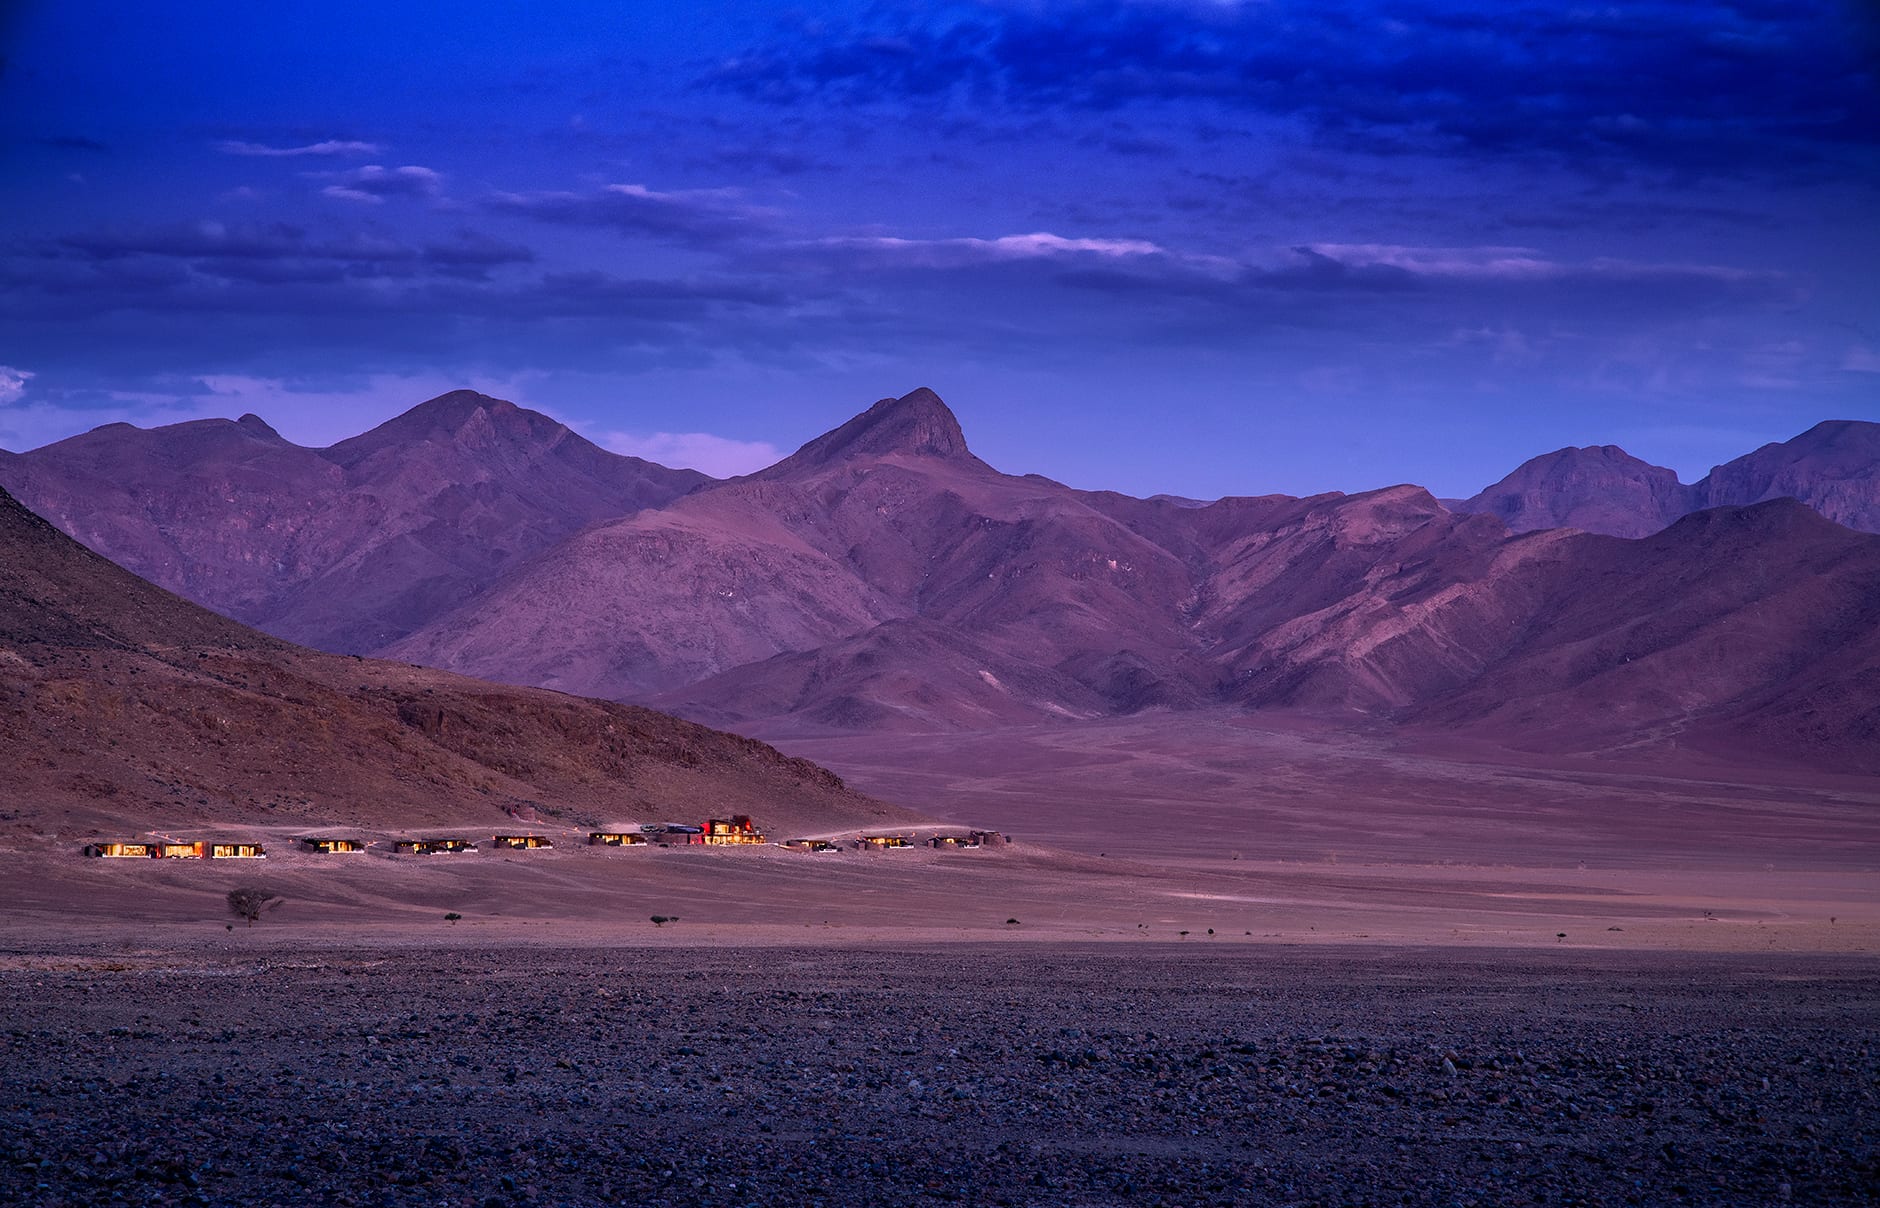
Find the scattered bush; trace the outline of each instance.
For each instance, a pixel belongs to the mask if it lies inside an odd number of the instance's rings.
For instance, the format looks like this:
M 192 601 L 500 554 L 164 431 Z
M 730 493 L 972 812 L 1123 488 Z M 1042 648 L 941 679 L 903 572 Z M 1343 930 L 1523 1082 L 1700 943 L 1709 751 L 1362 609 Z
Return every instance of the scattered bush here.
M 1021 921 L 1014 917 L 1011 917 L 1006 920 L 1006 925 L 1019 925 Z
M 232 913 L 244 919 L 249 925 L 258 920 L 263 911 L 277 907 L 284 900 L 259 887 L 248 886 L 232 889 L 227 896 L 228 905 Z
M 675 922 L 679 921 L 678 916 L 653 915 L 649 917 L 656 927 L 661 926 L 668 922 Z
M 449 912 L 444 917 L 446 921 L 453 924 L 458 921 L 464 916 L 457 912 Z

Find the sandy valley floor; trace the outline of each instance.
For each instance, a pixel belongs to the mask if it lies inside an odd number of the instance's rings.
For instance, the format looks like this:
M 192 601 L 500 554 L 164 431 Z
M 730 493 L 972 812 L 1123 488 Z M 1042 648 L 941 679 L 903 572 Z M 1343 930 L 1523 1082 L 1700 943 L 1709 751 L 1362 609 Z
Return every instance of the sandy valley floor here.
M 83 860 L 67 836 L 0 850 L 0 1204 L 548 1204 L 1854 1204 L 1880 1202 L 1880 891 L 1880 786 L 1842 779 L 1440 753 L 1313 730 L 1186 717 L 1004 735 L 790 742 L 869 791 L 951 822 L 998 827 L 1019 840 L 1005 849 L 807 856 L 778 849 L 591 849 L 558 832 L 555 850 L 425 858 L 299 854 L 282 827 L 265 862 Z M 223 896 L 249 882 L 281 899 L 253 928 L 232 921 Z
M 576 830 L 532 823 L 557 839 L 555 850 L 396 858 L 383 843 L 362 856 L 322 856 L 294 851 L 292 828 L 256 831 L 273 853 L 265 863 L 83 860 L 76 837 L 56 837 L 0 850 L 0 942 L 25 945 L 47 935 L 156 943 L 225 927 L 227 889 L 254 880 L 283 899 L 264 925 L 311 942 L 438 942 L 445 912 L 464 916 L 450 932 L 513 942 L 670 944 L 1059 939 L 1204 943 L 1337 943 L 1764 952 L 1880 953 L 1880 786 L 1871 781 L 1690 766 L 1646 767 L 1429 751 L 1310 728 L 1189 715 L 991 735 L 797 740 L 788 749 L 827 762 L 860 788 L 955 823 L 997 827 L 1018 841 L 1005 849 L 807 855 L 775 849 L 588 849 Z M 655 929 L 654 913 L 681 920 Z

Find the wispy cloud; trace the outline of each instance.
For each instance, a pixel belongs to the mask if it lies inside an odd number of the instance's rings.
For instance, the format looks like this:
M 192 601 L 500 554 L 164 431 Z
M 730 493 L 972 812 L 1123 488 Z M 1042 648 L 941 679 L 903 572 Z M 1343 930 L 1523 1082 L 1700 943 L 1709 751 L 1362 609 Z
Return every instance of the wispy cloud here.
M 1233 258 L 1190 251 L 1145 239 L 1124 237 L 1069 237 L 1040 232 L 996 237 L 916 238 L 870 235 L 787 241 L 751 250 L 751 260 L 786 269 L 846 273 L 925 271 L 969 275 L 975 271 L 1008 274 L 1016 267 L 1035 266 L 1041 276 L 1065 288 L 1111 293 L 1155 291 L 1236 305 L 1249 291 L 1385 293 L 1410 290 L 1542 291 L 1632 286 L 1646 289 L 1711 290 L 1769 297 L 1791 288 L 1783 275 L 1714 264 L 1636 261 L 1618 258 L 1566 259 L 1535 248 L 1507 246 L 1426 246 L 1316 242 Z
M 26 382 L 35 376 L 33 372 L 16 368 L 11 366 L 0 365 L 0 405 L 7 405 L 15 402 L 24 394 Z
M 899 267 L 954 267 L 967 264 L 1086 257 L 1115 260 L 1168 254 L 1154 242 L 1139 239 L 1073 238 L 1042 232 L 986 238 L 970 237 L 923 239 L 880 236 L 834 237 L 814 241 L 805 247 Z
M 412 165 L 390 168 L 375 164 L 365 166 L 333 177 L 323 174 L 320 178 L 335 181 L 321 190 L 327 197 L 368 204 L 381 204 L 388 198 L 428 199 L 438 196 L 441 192 L 443 178 L 441 174 L 427 167 Z
M 1643 262 L 1607 257 L 1575 262 L 1552 258 L 1537 249 L 1517 247 L 1419 247 L 1395 245 L 1316 243 L 1293 249 L 1301 257 L 1331 262 L 1351 270 L 1389 269 L 1419 278 L 1517 282 L 1524 281 L 1555 281 L 1573 279 L 1631 281 L 1683 279 L 1732 284 L 1773 283 L 1777 276 L 1723 265 Z
M 596 442 L 615 452 L 673 467 L 696 469 L 713 477 L 724 478 L 753 472 L 778 462 L 784 454 L 774 446 L 762 441 L 743 441 L 705 433 L 658 432 L 643 434 L 610 432 L 600 434 Z
M 588 192 L 549 191 L 497 193 L 486 201 L 489 208 L 553 223 L 607 227 L 618 231 L 687 244 L 716 244 L 769 231 L 777 218 L 776 210 L 746 202 L 738 189 L 718 189 L 661 191 L 638 184 L 609 184 Z
M 379 144 L 354 140 L 328 140 L 296 146 L 280 147 L 246 141 L 224 140 L 215 144 L 215 149 L 225 154 L 247 157 L 273 158 L 324 157 L 361 156 L 381 154 L 383 149 Z

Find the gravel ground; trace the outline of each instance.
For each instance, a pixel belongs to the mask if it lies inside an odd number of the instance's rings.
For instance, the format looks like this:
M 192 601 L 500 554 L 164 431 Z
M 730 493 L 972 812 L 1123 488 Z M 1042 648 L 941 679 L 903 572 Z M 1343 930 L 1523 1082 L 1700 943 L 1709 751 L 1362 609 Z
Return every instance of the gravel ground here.
M 17 955 L 0 966 L 0 1204 L 1212 1205 L 1880 1204 L 1880 969 L 1866 959 L 1610 955 L 1023 944 L 910 951 L 701 949 L 468 952 Z

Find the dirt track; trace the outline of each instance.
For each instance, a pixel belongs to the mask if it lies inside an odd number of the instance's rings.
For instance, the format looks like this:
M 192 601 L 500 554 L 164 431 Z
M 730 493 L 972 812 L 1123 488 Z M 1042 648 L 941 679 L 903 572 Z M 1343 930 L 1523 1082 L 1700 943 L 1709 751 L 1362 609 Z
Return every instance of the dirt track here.
M 321 950 L 268 943 L 265 923 L 222 954 L 105 946 L 16 953 L 0 962 L 5 1074 L 0 1081 L 0 1203 L 599 1204 L 1744 1204 L 1880 1202 L 1879 971 L 1869 958 L 1596 953 L 1025 944 L 904 950 L 667 948 Z

